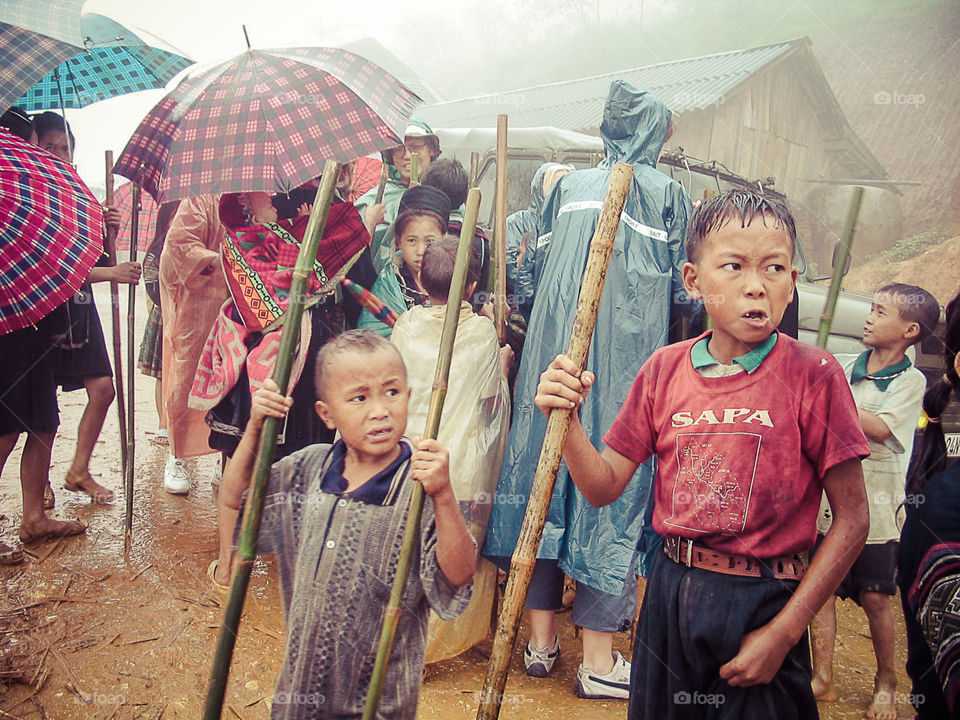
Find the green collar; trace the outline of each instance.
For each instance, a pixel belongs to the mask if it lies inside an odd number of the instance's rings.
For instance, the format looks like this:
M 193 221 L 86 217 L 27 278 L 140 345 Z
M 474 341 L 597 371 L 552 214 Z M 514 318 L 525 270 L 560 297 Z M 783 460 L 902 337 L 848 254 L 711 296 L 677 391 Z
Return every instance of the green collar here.
M 851 371 L 851 384 L 863 379 L 872 380 L 880 391 L 884 392 L 895 378 L 907 371 L 912 364 L 909 358 L 905 357 L 899 362 L 871 374 L 867 373 L 867 364 L 872 350 L 867 350 L 858 356 Z
M 773 332 L 763 344 L 739 357 L 733 359 L 733 363 L 740 365 L 750 375 L 757 370 L 776 344 L 778 336 L 778 332 Z M 692 363 L 695 370 L 713 365 L 721 364 L 709 353 L 708 346 L 710 335 L 706 335 L 694 344 L 690 354 Z

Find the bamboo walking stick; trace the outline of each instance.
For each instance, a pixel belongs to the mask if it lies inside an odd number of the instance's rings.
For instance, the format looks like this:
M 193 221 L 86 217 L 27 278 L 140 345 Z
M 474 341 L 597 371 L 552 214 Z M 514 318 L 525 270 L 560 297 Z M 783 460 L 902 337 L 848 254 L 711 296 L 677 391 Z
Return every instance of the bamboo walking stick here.
M 411 188 L 419 185 L 419 155 L 415 154 L 411 154 L 410 160 L 411 164 L 411 170 L 409 186 Z
M 125 553 L 129 552 L 132 540 L 133 501 L 134 489 L 135 427 L 135 374 L 132 370 L 135 366 L 135 330 L 134 319 L 136 296 L 136 285 L 130 284 L 128 288 L 127 331 L 127 363 L 128 367 L 127 384 L 127 399 L 129 410 L 126 415 L 127 422 L 126 439 L 126 453 L 127 461 L 124 468 L 125 514 L 124 525 L 124 543 Z M 129 254 L 130 262 L 136 262 L 139 227 L 140 197 L 141 190 L 139 184 L 133 182 L 130 249 Z
M 385 187 L 389 177 L 389 165 L 384 162 L 381 167 L 381 171 L 374 204 L 378 204 L 382 203 L 385 190 Z
M 506 236 L 507 214 L 507 185 L 508 181 L 507 166 L 507 140 L 508 118 L 507 114 L 499 114 L 497 125 L 494 246 L 492 254 L 494 265 L 493 290 L 494 302 L 494 323 L 500 343 L 503 344 L 505 338 L 507 309 L 506 300 Z
M 111 280 L 111 316 L 114 364 L 114 381 L 116 396 L 119 428 L 122 478 L 126 478 L 128 460 L 127 451 L 127 428 L 125 398 L 123 384 L 119 297 L 119 287 L 117 282 Z M 105 205 L 113 208 L 114 194 L 113 153 L 108 149 L 105 153 L 106 177 L 106 192 Z M 117 231 L 109 226 L 106 232 L 106 250 L 109 264 L 114 267 L 117 263 L 116 248 Z
M 480 200 L 480 191 L 476 188 L 469 190 L 454 270 L 449 291 L 441 337 L 439 355 L 423 439 L 436 439 L 446 394 L 450 368 L 462 299 L 464 295 L 469 258 L 472 251 Z M 418 482 L 412 490 L 401 550 L 398 560 L 388 605 L 385 612 L 378 649 L 366 698 L 362 720 L 376 720 L 383 684 L 402 608 L 402 602 L 414 553 L 419 540 L 421 515 L 424 501 L 424 490 Z
M 266 490 L 276 447 L 276 438 L 283 419 L 268 417 L 264 421 L 252 480 L 245 507 L 243 527 L 237 552 L 238 558 L 232 581 L 213 663 L 204 713 L 203 720 L 217 720 L 221 715 L 232 656 L 243 608 L 244 600 L 255 558 Z M 324 231 L 339 173 L 339 163 L 327 160 L 293 273 L 288 306 L 284 319 L 276 363 L 272 378 L 286 395 L 295 349 L 300 340 L 300 325 L 308 282 Z
M 512 557 L 511 568 L 476 720 L 494 720 L 498 718 L 521 614 L 537 554 L 559 467 L 572 410 L 554 409 L 550 414 L 544 440 L 517 545 Z M 624 163 L 617 163 L 612 171 L 599 221 L 591 243 L 567 354 L 582 370 L 585 364 L 610 257 L 626 196 L 631 184 L 633 167 Z
M 469 187 L 477 187 L 478 179 L 480 156 L 479 152 L 473 151 L 470 155 L 469 183 Z
M 849 256 L 864 191 L 864 187 L 856 186 L 853 190 L 853 195 L 843 230 L 834 264 L 831 283 L 820 320 L 816 345 L 821 348 L 826 348 L 834 313 L 841 288 L 842 279 Z

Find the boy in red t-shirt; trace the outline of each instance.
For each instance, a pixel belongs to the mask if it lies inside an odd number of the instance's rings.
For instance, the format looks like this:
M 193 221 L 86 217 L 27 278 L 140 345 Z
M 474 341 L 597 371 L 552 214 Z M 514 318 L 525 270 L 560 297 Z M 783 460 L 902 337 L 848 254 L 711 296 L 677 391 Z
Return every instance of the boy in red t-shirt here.
M 800 343 L 775 331 L 794 292 L 797 271 L 793 267 L 795 222 L 782 204 L 751 192 L 735 189 L 702 203 L 691 221 L 683 279 L 690 297 L 702 300 L 715 328 L 696 339 L 661 348 L 643 365 L 600 451 L 593 447 L 574 413 L 564 449 L 566 464 L 579 490 L 594 506 L 608 504 L 619 496 L 639 464 L 656 453 L 659 467 L 654 489 L 653 528 L 664 537 L 664 555 L 658 555 L 646 588 L 633 654 L 629 718 L 816 718 L 806 628 L 816 611 L 837 587 L 864 544 L 869 524 L 860 460 L 869 453 L 845 376 L 831 353 Z M 596 379 L 561 354 L 541 376 L 535 403 L 542 410 L 579 407 Z M 825 491 L 836 517 L 814 561 L 807 566 L 807 553 L 814 544 L 821 491 Z

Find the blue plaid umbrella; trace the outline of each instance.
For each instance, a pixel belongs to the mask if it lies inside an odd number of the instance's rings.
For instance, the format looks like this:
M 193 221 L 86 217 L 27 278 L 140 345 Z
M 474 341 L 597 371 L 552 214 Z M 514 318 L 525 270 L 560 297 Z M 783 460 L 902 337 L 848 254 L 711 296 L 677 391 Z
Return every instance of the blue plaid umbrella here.
M 81 108 L 98 101 L 138 91 L 161 88 L 179 72 L 193 63 L 181 52 L 144 30 L 125 26 L 99 14 L 84 13 L 81 20 L 85 50 L 75 54 L 29 88 L 16 104 L 30 112 L 58 108 Z
M 80 15 L 84 0 L 48 0 L 42 3 L 35 0 L 0 0 L 0 112 L 7 108 L 40 77 L 76 53 L 84 45 L 80 27 Z

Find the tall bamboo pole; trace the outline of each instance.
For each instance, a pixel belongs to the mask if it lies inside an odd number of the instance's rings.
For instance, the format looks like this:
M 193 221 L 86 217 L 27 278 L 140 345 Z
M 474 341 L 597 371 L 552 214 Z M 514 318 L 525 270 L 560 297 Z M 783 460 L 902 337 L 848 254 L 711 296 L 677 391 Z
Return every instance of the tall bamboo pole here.
M 374 204 L 378 204 L 382 203 L 385 190 L 385 187 L 389 177 L 389 164 L 385 162 L 382 165 Z
M 470 153 L 469 183 L 469 187 L 477 187 L 479 170 L 480 153 L 475 151 Z
M 461 304 L 466 284 L 466 276 L 475 233 L 480 201 L 480 191 L 474 188 L 469 190 L 454 270 L 448 295 L 437 365 L 424 434 L 424 439 L 436 439 L 446 394 Z M 414 553 L 419 542 L 420 524 L 424 498 L 423 488 L 418 482 L 412 489 L 403 540 L 388 604 L 385 613 L 378 649 L 366 698 L 362 720 L 376 720 L 384 680 L 402 608 L 402 602 Z
M 832 278 L 818 330 L 817 346 L 825 349 L 829 336 L 835 309 L 841 288 L 842 280 L 852 243 L 864 191 L 864 187 L 856 186 L 853 190 L 853 195 L 838 248 L 834 263 Z
M 498 717 L 522 610 L 536 558 L 560 463 L 571 416 L 571 410 L 555 409 L 550 413 L 544 441 L 519 537 L 511 562 L 511 568 L 476 720 L 494 720 Z M 631 184 L 633 169 L 629 164 L 617 163 L 612 171 L 599 221 L 591 243 L 567 354 L 582 370 L 585 364 L 609 261 L 626 196 Z
M 494 323 L 501 345 L 505 339 L 507 310 L 506 297 L 506 241 L 508 176 L 507 169 L 507 155 L 508 115 L 499 114 L 497 124 L 496 165 L 494 247 L 492 255 L 494 266 L 493 290 L 494 302 Z
M 123 385 L 119 297 L 119 287 L 117 281 L 110 281 L 110 294 L 114 366 L 114 378 L 119 426 L 121 461 L 121 472 L 125 482 L 128 461 L 127 450 L 127 430 L 125 397 Z M 105 205 L 113 208 L 114 196 L 113 151 L 108 149 L 105 153 L 105 180 L 106 192 Z M 107 226 L 105 247 L 111 267 L 117 264 L 116 246 L 117 230 Z
M 419 154 L 413 153 L 410 157 L 411 166 L 409 187 L 413 187 L 419 185 L 419 179 L 420 175 L 419 166 Z
M 126 415 L 127 422 L 126 439 L 126 453 L 127 461 L 124 467 L 125 514 L 124 523 L 124 543 L 125 553 L 129 552 L 132 540 L 135 450 L 135 327 L 134 320 L 136 296 L 136 285 L 128 284 L 127 330 L 127 398 L 129 410 Z M 136 262 L 139 234 L 139 219 L 141 190 L 139 184 L 134 181 L 132 196 L 131 235 L 129 257 L 131 262 Z
M 269 417 L 264 420 L 253 476 L 244 512 L 244 521 L 237 553 L 238 559 L 232 581 L 213 663 L 203 720 L 217 720 L 221 715 L 233 650 L 239 627 L 246 592 L 255 558 L 266 488 L 276 447 L 276 439 L 282 420 Z M 300 325 L 308 282 L 324 231 L 339 173 L 339 163 L 327 160 L 305 232 L 305 239 L 300 249 L 292 277 L 288 307 L 284 318 L 277 358 L 272 377 L 285 394 L 288 385 L 292 361 L 300 338 Z

